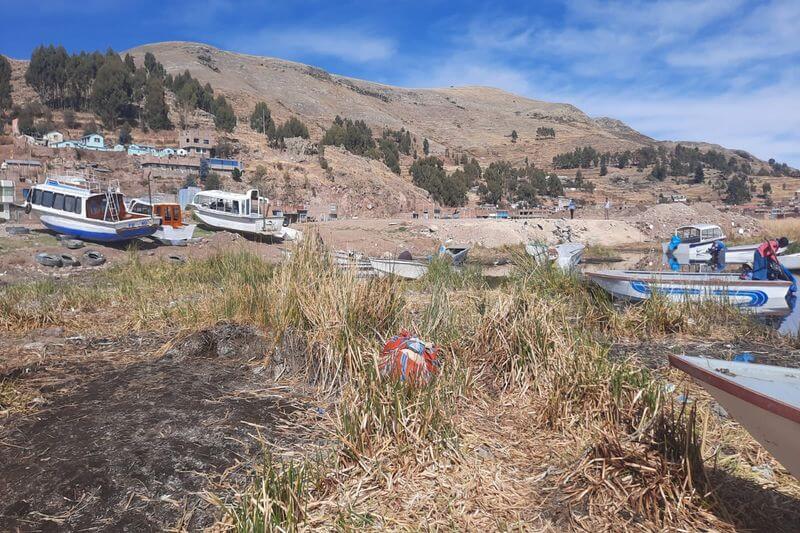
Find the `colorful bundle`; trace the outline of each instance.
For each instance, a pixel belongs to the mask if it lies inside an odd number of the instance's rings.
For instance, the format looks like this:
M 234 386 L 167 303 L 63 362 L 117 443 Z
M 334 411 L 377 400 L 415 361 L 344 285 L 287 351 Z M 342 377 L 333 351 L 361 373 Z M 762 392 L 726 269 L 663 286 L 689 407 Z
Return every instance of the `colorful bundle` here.
M 441 366 L 441 362 L 438 357 L 438 350 L 435 345 L 426 343 L 420 339 L 411 335 L 408 331 L 402 330 L 400 334 L 391 338 L 382 349 L 381 375 L 415 385 L 429 383 L 433 376 L 437 374 Z

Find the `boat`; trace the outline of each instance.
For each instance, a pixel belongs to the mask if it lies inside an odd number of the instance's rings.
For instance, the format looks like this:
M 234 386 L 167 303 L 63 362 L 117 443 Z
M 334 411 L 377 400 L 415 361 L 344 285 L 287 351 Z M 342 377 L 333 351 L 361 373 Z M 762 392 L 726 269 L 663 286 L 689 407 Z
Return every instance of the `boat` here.
M 193 236 L 197 224 L 183 224 L 182 211 L 179 204 L 170 202 L 164 202 L 158 201 L 152 202 L 148 199 L 137 198 L 131 201 L 129 205 L 128 210 L 133 213 L 137 213 L 149 216 L 153 214 L 161 219 L 161 224 L 153 235 L 154 238 L 167 245 L 182 245 L 187 243 Z
M 585 245 L 577 243 L 569 243 L 553 246 L 549 246 L 539 243 L 530 243 L 526 245 L 526 252 L 535 259 L 538 263 L 543 264 L 548 261 L 552 262 L 561 269 L 566 270 L 571 270 L 577 267 L 581 260 L 585 249 Z
M 800 252 L 795 254 L 781 255 L 778 256 L 779 263 L 789 270 L 796 271 L 800 270 Z
M 358 252 L 352 251 L 339 250 L 334 253 L 334 262 L 339 268 L 346 269 L 353 269 L 359 278 L 372 277 L 379 274 L 372 266 L 370 259 Z
M 664 253 L 672 256 L 681 264 L 685 265 L 699 263 L 705 263 L 710 259 L 709 248 L 716 241 L 723 241 L 727 238 L 719 226 L 711 224 L 692 224 L 677 228 L 671 241 L 662 245 Z
M 677 302 L 692 301 L 721 301 L 760 314 L 787 314 L 791 309 L 791 301 L 794 296 L 795 286 L 793 282 L 781 280 L 742 280 L 737 274 L 725 273 L 705 273 L 604 270 L 586 273 L 592 281 L 616 298 L 634 301 L 648 300 L 654 293 L 665 295 L 669 300 Z
M 407 279 L 419 279 L 427 273 L 428 268 L 427 264 L 417 260 L 391 259 L 370 258 L 369 260 L 372 267 L 380 276 L 393 275 Z
M 64 234 L 84 240 L 99 242 L 122 242 L 153 235 L 159 228 L 161 221 L 158 217 L 129 212 L 126 207 L 124 195 L 120 192 L 118 182 L 102 185 L 98 182 L 79 175 L 53 175 L 47 177 L 42 184 L 33 185 L 28 193 L 25 208 L 26 213 L 36 212 L 45 227 L 60 234 Z
M 695 378 L 724 408 L 794 476 L 800 480 L 800 370 L 791 368 L 679 355 L 669 355 L 670 364 Z
M 232 231 L 250 235 L 258 235 L 276 237 L 282 237 L 284 216 L 268 216 L 269 200 L 260 196 L 258 189 L 252 189 L 244 193 L 236 193 L 218 190 L 210 190 L 198 192 L 194 197 L 191 204 L 198 219 L 206 225 L 215 229 Z
M 469 246 L 449 246 L 441 245 L 439 249 L 439 254 L 442 255 L 448 256 L 451 258 L 453 266 L 458 266 L 462 265 L 465 261 L 469 250 Z

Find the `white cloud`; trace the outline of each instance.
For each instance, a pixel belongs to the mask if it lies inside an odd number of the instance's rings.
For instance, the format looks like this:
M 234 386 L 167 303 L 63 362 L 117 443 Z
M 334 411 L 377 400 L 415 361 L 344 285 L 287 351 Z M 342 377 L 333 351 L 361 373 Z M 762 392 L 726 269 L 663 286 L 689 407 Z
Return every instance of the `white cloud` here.
M 344 28 L 332 29 L 295 27 L 291 28 L 266 28 L 245 37 L 239 37 L 228 41 L 226 45 L 237 50 L 250 53 L 274 55 L 289 58 L 301 58 L 309 55 L 332 57 L 353 63 L 364 63 L 384 60 L 394 55 L 396 47 L 394 41 L 387 38 L 374 36 L 370 32 Z

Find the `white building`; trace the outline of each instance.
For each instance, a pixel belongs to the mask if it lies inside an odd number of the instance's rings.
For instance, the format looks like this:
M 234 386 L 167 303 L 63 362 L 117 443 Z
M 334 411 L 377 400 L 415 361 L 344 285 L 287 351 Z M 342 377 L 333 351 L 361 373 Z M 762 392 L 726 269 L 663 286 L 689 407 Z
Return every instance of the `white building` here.
M 4 220 L 6 221 L 10 220 L 11 206 L 14 201 L 14 183 L 10 180 L 0 180 L 0 220 Z

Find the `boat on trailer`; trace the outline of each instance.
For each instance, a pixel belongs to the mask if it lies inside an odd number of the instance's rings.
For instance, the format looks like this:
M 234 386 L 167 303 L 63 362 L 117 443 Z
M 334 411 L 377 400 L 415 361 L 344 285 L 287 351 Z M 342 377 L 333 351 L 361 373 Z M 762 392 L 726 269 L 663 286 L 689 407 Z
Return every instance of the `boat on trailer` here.
M 33 185 L 29 191 L 25 207 L 26 212 L 36 212 L 44 226 L 55 232 L 72 236 L 83 240 L 101 242 L 122 242 L 141 237 L 151 236 L 158 230 L 161 220 L 157 217 L 129 212 L 126 207 L 124 196 L 120 191 L 118 183 L 105 184 L 77 175 L 53 175 L 47 177 L 44 183 Z
M 772 315 L 787 314 L 791 309 L 791 300 L 794 296 L 795 285 L 792 281 L 776 280 L 742 280 L 737 274 L 608 270 L 586 273 L 592 281 L 616 298 L 632 301 L 641 301 L 649 299 L 654 294 L 660 294 L 674 302 L 697 301 L 715 301 L 724 302 L 759 314 Z
M 798 369 L 680 355 L 669 355 L 670 364 L 695 378 L 721 405 L 793 475 L 800 480 L 800 370 Z
M 210 190 L 198 192 L 194 197 L 191 204 L 198 219 L 206 225 L 215 229 L 232 231 L 245 234 L 268 236 L 281 238 L 284 234 L 283 228 L 284 216 L 269 216 L 269 199 L 260 196 L 258 189 L 252 189 L 244 193 L 236 193 L 218 190 Z
M 549 261 L 564 270 L 570 270 L 575 269 L 581 260 L 585 249 L 585 245 L 577 243 L 567 243 L 554 246 L 549 246 L 539 243 L 530 243 L 526 245 L 526 253 L 534 258 L 538 264 L 544 264 Z
M 131 201 L 128 208 L 130 212 L 142 214 L 149 216 L 152 214 L 161 219 L 161 224 L 153 235 L 154 238 L 167 245 L 179 245 L 186 244 L 193 236 L 197 224 L 183 224 L 182 211 L 179 204 L 170 202 L 152 201 L 145 199 L 138 198 Z

